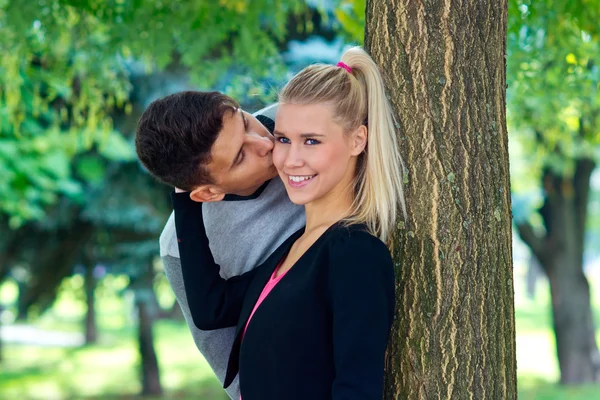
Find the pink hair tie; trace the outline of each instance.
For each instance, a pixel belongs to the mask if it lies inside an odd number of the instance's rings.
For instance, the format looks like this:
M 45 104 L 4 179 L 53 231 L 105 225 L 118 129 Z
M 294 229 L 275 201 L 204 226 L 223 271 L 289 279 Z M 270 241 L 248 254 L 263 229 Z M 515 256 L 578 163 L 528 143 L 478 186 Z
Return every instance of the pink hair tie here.
M 340 61 L 341 62 L 338 62 L 336 66 L 343 68 L 349 73 L 351 74 L 352 72 L 352 68 L 346 64 Z

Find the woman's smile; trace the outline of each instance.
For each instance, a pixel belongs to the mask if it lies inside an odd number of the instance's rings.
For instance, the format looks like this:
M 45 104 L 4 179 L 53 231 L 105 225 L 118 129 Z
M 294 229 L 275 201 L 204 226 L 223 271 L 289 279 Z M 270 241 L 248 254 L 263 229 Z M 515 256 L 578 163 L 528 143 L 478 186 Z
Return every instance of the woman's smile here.
M 288 182 L 291 187 L 296 188 L 300 188 L 305 186 L 309 184 L 317 174 L 313 175 L 288 175 Z

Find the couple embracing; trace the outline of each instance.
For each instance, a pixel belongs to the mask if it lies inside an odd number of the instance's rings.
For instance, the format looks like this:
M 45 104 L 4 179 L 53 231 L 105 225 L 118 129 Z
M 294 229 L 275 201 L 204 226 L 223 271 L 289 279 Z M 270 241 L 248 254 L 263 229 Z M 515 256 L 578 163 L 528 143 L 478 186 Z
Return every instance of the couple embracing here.
M 398 150 L 394 119 L 378 67 L 360 47 L 346 51 L 337 65 L 310 65 L 291 79 L 280 92 L 278 104 L 252 115 L 243 111 L 233 99 L 216 92 L 181 92 L 155 101 L 146 109 L 137 126 L 136 147 L 140 160 L 154 176 L 175 188 L 172 198 L 174 210 L 161 236 L 160 245 L 166 274 L 197 345 L 232 399 L 255 400 L 381 399 L 383 391 L 384 356 L 394 314 L 394 269 L 388 246 L 397 215 L 405 212 L 401 174 L 402 162 Z

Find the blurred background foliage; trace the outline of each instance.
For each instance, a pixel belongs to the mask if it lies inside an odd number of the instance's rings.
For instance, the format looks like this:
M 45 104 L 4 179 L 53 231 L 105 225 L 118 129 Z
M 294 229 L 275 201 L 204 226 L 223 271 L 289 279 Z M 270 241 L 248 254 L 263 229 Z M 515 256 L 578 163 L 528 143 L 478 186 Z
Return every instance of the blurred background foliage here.
M 279 87 L 296 71 L 312 61 L 336 63 L 345 45 L 363 42 L 365 0 L 199 0 L 195 1 L 89 0 L 0 0 L 0 309 L 0 398 L 72 398 L 163 393 L 164 398 L 224 398 L 223 392 L 193 345 L 158 261 L 158 237 L 170 211 L 167 188 L 150 178 L 136 160 L 133 143 L 136 121 L 145 107 L 158 97 L 183 89 L 220 90 L 232 95 L 250 112 L 274 100 Z M 600 222 L 600 179 L 595 168 L 600 140 L 600 56 L 599 39 L 600 1 L 510 0 L 507 43 L 507 100 L 515 226 L 524 242 L 515 237 L 515 280 L 521 398 L 599 398 L 597 386 L 555 387 L 561 376 L 556 356 L 551 295 L 535 286 L 548 287 L 544 276 L 549 267 L 530 261 L 550 251 L 543 244 L 559 233 L 550 230 L 548 222 L 563 214 L 575 221 L 564 233 L 579 239 L 567 252 L 575 255 L 559 268 L 585 270 L 592 289 L 586 312 L 598 309 Z M 560 182 L 561 190 L 551 192 L 549 182 Z

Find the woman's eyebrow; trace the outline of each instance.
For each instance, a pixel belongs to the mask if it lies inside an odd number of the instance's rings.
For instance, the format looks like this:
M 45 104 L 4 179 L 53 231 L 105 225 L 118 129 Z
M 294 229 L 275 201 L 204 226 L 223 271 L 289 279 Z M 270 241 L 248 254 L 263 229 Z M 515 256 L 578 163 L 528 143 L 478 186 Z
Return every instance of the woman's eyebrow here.
M 318 137 L 322 137 L 327 136 L 323 134 L 313 133 L 303 133 L 299 135 L 301 138 Z M 285 133 L 282 132 L 277 130 L 274 130 L 273 134 L 275 135 L 286 136 Z

